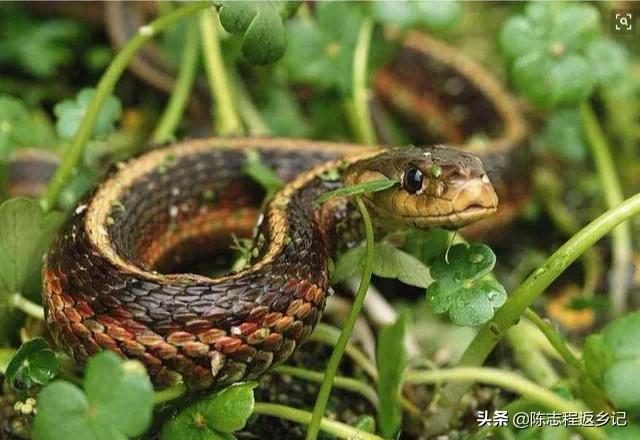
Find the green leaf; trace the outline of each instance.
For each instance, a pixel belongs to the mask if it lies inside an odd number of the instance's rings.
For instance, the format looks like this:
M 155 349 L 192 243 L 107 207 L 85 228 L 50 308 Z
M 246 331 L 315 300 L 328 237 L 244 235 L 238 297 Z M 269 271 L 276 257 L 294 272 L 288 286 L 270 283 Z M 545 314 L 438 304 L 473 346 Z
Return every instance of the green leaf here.
M 56 130 L 61 139 L 70 139 L 74 136 L 86 114 L 89 104 L 95 94 L 95 89 L 89 88 L 84 88 L 77 94 L 75 99 L 67 99 L 57 104 L 54 108 L 54 113 L 57 117 Z M 93 137 L 104 137 L 114 131 L 116 122 L 120 119 L 122 112 L 121 102 L 114 96 L 109 96 L 106 100 L 98 115 L 92 134 Z
M 431 0 L 417 1 L 376 1 L 371 3 L 372 16 L 380 23 L 396 25 L 406 29 L 416 27 L 423 27 L 430 31 L 439 32 L 445 31 L 451 28 L 457 24 L 462 14 L 462 5 L 457 1 L 435 1 Z
M 246 162 L 243 171 L 249 176 L 263 187 L 266 192 L 266 200 L 272 198 L 274 194 L 284 187 L 284 182 L 278 178 L 274 171 L 262 162 L 260 155 L 256 150 L 248 150 L 245 152 L 246 158 Z
M 587 339 L 584 349 L 584 361 L 588 374 L 593 378 L 595 382 L 603 387 L 607 395 L 618 409 L 634 411 L 640 410 L 640 377 L 637 373 L 640 368 L 640 340 L 634 337 L 640 330 L 640 312 L 634 312 L 612 322 L 598 335 L 592 335 Z
M 373 263 L 373 273 L 378 276 L 385 278 L 395 278 L 404 283 L 413 286 L 425 288 L 431 284 L 433 280 L 430 275 L 429 270 L 422 262 L 411 255 L 395 247 L 386 241 L 382 241 L 375 244 L 374 248 Z
M 418 259 L 424 264 L 428 266 L 437 258 L 441 257 L 448 250 L 450 243 L 450 233 L 444 229 L 438 228 L 434 228 L 426 231 L 417 229 L 412 229 L 407 232 L 404 242 L 403 249 Z
M 397 279 L 406 284 L 424 288 L 431 284 L 432 280 L 429 273 L 429 270 L 422 262 L 411 255 L 395 247 L 387 241 L 381 241 L 374 244 L 373 273 L 380 277 Z M 349 250 L 341 255 L 338 259 L 332 280 L 333 283 L 338 283 L 361 272 L 363 268 L 365 248 L 364 246 L 359 246 Z
M 18 11 L 13 11 L 9 15 L 5 9 L 0 20 L 0 64 L 6 65 L 15 64 L 34 76 L 43 78 L 52 76 L 73 59 L 72 43 L 78 40 L 82 30 L 80 23 L 74 20 L 64 19 L 57 19 L 42 21 L 32 20 Z
M 301 2 L 273 1 L 220 1 L 219 17 L 221 24 L 231 34 L 243 34 L 242 53 L 248 61 L 254 64 L 267 64 L 276 61 L 282 57 L 285 52 L 287 44 L 287 37 L 283 21 L 293 15 Z
M 513 65 L 512 72 L 515 84 L 533 103 L 542 107 L 554 107 L 575 105 L 587 98 L 592 93 L 595 83 L 595 79 L 589 65 L 582 56 L 574 55 L 568 55 L 558 60 L 553 60 L 540 52 L 533 52 L 527 55 L 517 58 Z
M 608 58 L 618 66 L 602 67 L 602 62 L 589 54 L 590 49 L 595 54 L 608 49 L 600 44 L 593 46 L 593 42 L 603 40 L 600 34 L 599 12 L 592 5 L 578 4 L 543 3 L 533 2 L 527 6 L 525 15 L 514 16 L 505 22 L 500 34 L 500 44 L 503 52 L 511 64 L 511 73 L 516 87 L 538 106 L 552 108 L 575 105 L 590 96 L 597 81 L 610 72 L 618 69 L 620 58 L 613 54 Z
M 63 218 L 61 213 L 53 212 L 45 214 L 36 200 L 24 198 L 12 198 L 0 204 L 0 253 L 0 292 L 13 294 L 22 292 L 27 278 L 40 270 L 42 258 L 49 246 L 55 232 L 61 223 Z
M 617 42 L 609 38 L 603 38 L 591 42 L 586 48 L 586 56 L 592 69 L 594 69 L 594 76 L 599 84 L 606 87 L 618 81 L 624 76 L 628 63 L 628 55 L 624 47 Z
M 289 48 L 284 58 L 284 63 L 292 81 L 309 84 L 319 88 L 336 90 L 345 96 L 351 91 L 353 57 L 359 29 L 363 16 L 362 11 L 357 2 L 319 2 L 315 8 L 315 20 L 310 20 L 304 17 L 298 17 L 290 22 L 287 27 L 290 34 L 295 36 L 289 43 Z
M 235 438 L 230 434 L 243 428 L 247 420 L 253 411 L 254 401 L 253 389 L 258 385 L 254 381 L 239 384 L 235 384 L 219 392 L 212 397 L 202 399 L 183 410 L 173 419 L 169 421 L 164 425 L 161 436 L 162 440 L 230 439 Z
M 556 110 L 547 117 L 544 128 L 540 137 L 540 140 L 544 148 L 553 152 L 571 162 L 577 162 L 585 159 L 588 151 L 583 132 L 582 119 L 580 113 L 576 108 Z
M 89 360 L 84 381 L 84 392 L 74 385 L 63 381 L 56 381 L 44 388 L 38 397 L 39 410 L 34 423 L 34 437 L 44 440 L 55 439 L 77 440 L 91 438 L 109 440 L 118 440 L 142 435 L 150 426 L 153 407 L 153 388 L 144 368 L 138 361 L 123 361 L 112 352 L 101 352 Z
M 7 160 L 13 150 L 20 147 L 34 147 L 45 146 L 53 141 L 48 130 L 48 121 L 36 115 L 32 115 L 22 101 L 7 95 L 0 95 L 0 160 Z
M 9 383 L 16 389 L 23 390 L 32 388 L 34 384 L 41 385 L 47 385 L 58 373 L 60 365 L 53 352 L 43 338 L 35 338 L 23 344 L 17 351 L 7 367 L 5 376 Z
M 324 193 L 316 199 L 316 203 L 320 204 L 336 197 L 344 197 L 362 194 L 368 192 L 375 192 L 387 189 L 399 183 L 397 180 L 391 179 L 381 179 L 361 183 L 349 186 L 342 187 L 335 190 Z
M 406 365 L 406 352 L 404 344 L 406 329 L 406 315 L 402 312 L 393 324 L 387 326 L 382 329 L 378 338 L 377 351 L 377 362 L 379 370 L 378 393 L 379 400 L 378 419 L 382 435 L 386 438 L 394 438 L 400 428 L 402 419 L 402 411 L 399 400 L 403 372 Z
M 452 247 L 446 256 L 435 261 L 431 267 L 431 275 L 435 281 L 426 290 L 428 303 L 435 313 L 443 313 L 448 311 L 451 319 L 455 324 L 463 326 L 478 326 L 488 321 L 493 317 L 495 309 L 499 308 L 506 300 L 507 296 L 504 287 L 496 280 L 486 277 L 494 267 L 496 259 L 492 250 L 487 245 L 475 244 L 469 246 L 459 244 Z

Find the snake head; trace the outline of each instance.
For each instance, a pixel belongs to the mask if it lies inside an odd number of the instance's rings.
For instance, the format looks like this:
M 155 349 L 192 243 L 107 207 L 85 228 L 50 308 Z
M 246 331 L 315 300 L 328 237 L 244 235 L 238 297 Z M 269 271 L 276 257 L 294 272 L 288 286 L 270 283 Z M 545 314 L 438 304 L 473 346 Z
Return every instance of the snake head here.
M 440 227 L 449 228 L 459 228 L 491 215 L 497 210 L 498 198 L 480 159 L 472 154 L 449 147 L 441 146 L 407 147 L 391 149 L 353 165 L 345 175 L 345 183 L 349 185 L 387 178 L 397 180 L 401 183 L 384 191 L 366 193 L 364 199 L 379 225 L 392 229 L 407 226 L 422 228 Z

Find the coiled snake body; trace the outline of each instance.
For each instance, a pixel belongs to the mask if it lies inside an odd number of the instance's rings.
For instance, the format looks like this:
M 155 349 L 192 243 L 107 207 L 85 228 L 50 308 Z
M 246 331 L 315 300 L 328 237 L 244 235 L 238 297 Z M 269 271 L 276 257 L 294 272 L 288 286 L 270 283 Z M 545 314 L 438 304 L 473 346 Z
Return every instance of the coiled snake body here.
M 287 359 L 298 345 L 307 338 L 319 320 L 330 288 L 327 261 L 342 236 L 335 228 L 350 221 L 353 211 L 348 200 L 339 197 L 321 206 L 313 202 L 322 193 L 345 183 L 354 184 L 385 177 L 398 180 L 400 185 L 364 197 L 378 223 L 395 226 L 458 227 L 486 216 L 496 210 L 497 197 L 478 158 L 451 148 L 439 147 L 380 150 L 370 147 L 302 141 L 247 139 L 211 139 L 186 142 L 148 152 L 113 171 L 86 202 L 78 206 L 50 249 L 43 272 L 44 294 L 47 322 L 55 341 L 81 361 L 104 348 L 143 361 L 156 385 L 166 386 L 181 378 L 195 387 L 217 386 L 257 376 L 273 364 Z M 261 190 L 244 173 L 246 147 L 256 150 L 287 184 L 268 204 L 255 240 L 251 264 L 244 270 L 218 278 L 166 273 L 182 261 L 229 245 L 231 233 L 249 235 L 259 212 Z

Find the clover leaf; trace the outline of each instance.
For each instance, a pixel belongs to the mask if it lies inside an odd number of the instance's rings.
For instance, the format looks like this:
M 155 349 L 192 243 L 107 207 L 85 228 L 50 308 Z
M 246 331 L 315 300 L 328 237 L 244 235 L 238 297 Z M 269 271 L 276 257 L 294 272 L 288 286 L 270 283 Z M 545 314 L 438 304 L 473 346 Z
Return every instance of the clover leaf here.
M 298 17 L 290 22 L 287 27 L 290 34 L 296 36 L 289 42 L 289 47 L 284 59 L 291 81 L 311 84 L 322 89 L 336 90 L 344 95 L 348 94 L 351 89 L 353 55 L 357 39 L 359 26 L 363 17 L 360 8 L 352 2 L 317 2 L 315 10 L 315 21 L 304 17 Z
M 153 406 L 153 388 L 144 368 L 138 361 L 123 361 L 112 352 L 101 352 L 89 360 L 84 381 L 84 391 L 72 384 L 64 381 L 55 381 L 44 388 L 38 397 L 38 406 L 39 410 L 34 423 L 34 437 L 43 440 L 55 440 L 59 439 L 76 440 L 95 438 L 110 440 L 118 440 L 141 435 L 147 430 L 151 423 Z
M 0 293 L 10 294 L 21 293 L 28 277 L 36 273 L 40 270 L 42 258 L 49 246 L 55 232 L 61 223 L 63 217 L 61 213 L 53 212 L 45 214 L 36 200 L 25 198 L 12 198 L 0 204 L 0 253 Z
M 462 13 L 462 7 L 459 1 L 435 1 L 431 0 L 419 1 L 399 1 L 376 1 L 371 3 L 371 9 L 373 17 L 380 23 L 396 25 L 406 29 L 414 27 L 423 27 L 428 30 L 436 32 L 448 30 L 458 22 Z
M 7 95 L 0 95 L 0 160 L 7 160 L 11 151 L 16 148 L 23 147 L 32 147 L 45 146 L 53 142 L 50 132 L 50 128 L 46 119 L 36 118 L 32 115 L 22 101 Z
M 59 136 L 64 139 L 69 139 L 74 136 L 87 112 L 89 104 L 95 94 L 95 90 L 91 88 L 84 88 L 77 94 L 75 99 L 67 99 L 57 104 L 54 108 L 54 113 L 57 118 L 56 129 Z M 93 137 L 103 137 L 111 133 L 115 128 L 115 123 L 120 119 L 122 112 L 121 102 L 114 96 L 109 96 L 105 102 L 99 113 L 92 133 Z
M 524 15 L 520 15 L 510 18 L 501 29 L 500 42 L 502 50 L 511 63 L 511 73 L 516 87 L 521 91 L 536 105 L 552 108 L 576 104 L 590 96 L 596 84 L 612 74 L 608 68 L 596 68 L 599 62 L 590 52 L 597 54 L 611 47 L 608 42 L 604 48 L 601 42 L 594 46 L 590 44 L 599 38 L 599 14 L 596 8 L 587 4 L 555 4 L 533 2 L 527 5 Z
M 627 315 L 612 322 L 599 334 L 589 336 L 586 341 L 583 352 L 583 357 L 587 372 L 596 383 L 602 386 L 607 395 L 618 408 L 635 411 L 640 410 L 640 377 L 637 373 L 640 368 L 640 339 L 632 337 L 640 331 L 640 313 L 636 312 Z
M 544 148 L 571 162 L 575 162 L 586 159 L 587 149 L 583 132 L 582 119 L 580 113 L 576 108 L 570 109 L 560 109 L 553 112 L 547 117 L 544 128 L 539 139 Z
M 435 261 L 430 268 L 432 277 L 436 281 L 428 287 L 426 291 L 428 303 L 435 313 L 443 313 L 448 311 L 451 319 L 455 324 L 463 326 L 477 326 L 489 321 L 493 316 L 495 310 L 505 302 L 507 297 L 504 287 L 497 280 L 486 277 L 494 267 L 496 258 L 492 250 L 486 245 L 476 244 L 470 246 L 459 244 L 452 247 L 446 255 Z
M 58 373 L 60 365 L 54 353 L 43 338 L 35 338 L 23 344 L 14 355 L 7 367 L 5 375 L 9 383 L 16 389 L 24 390 L 32 388 L 35 385 L 47 385 Z
M 247 420 L 253 411 L 254 401 L 253 389 L 258 385 L 254 382 L 246 382 L 228 387 L 211 397 L 200 400 L 183 410 L 173 419 L 167 422 L 163 428 L 161 435 L 161 440 L 182 440 L 201 439 L 224 440 L 236 438 L 231 434 L 241 429 L 245 426 Z
M 242 46 L 242 53 L 248 61 L 254 64 L 267 64 L 279 60 L 285 52 L 287 45 L 287 39 L 285 27 L 283 21 L 291 17 L 297 10 L 302 1 L 223 1 L 218 3 L 220 22 L 226 31 L 232 34 L 244 34 Z
M 406 315 L 402 312 L 394 323 L 383 328 L 379 334 L 376 353 L 376 357 L 379 370 L 378 393 L 379 400 L 378 417 L 381 433 L 386 438 L 394 438 L 400 427 L 402 419 L 402 411 L 399 400 L 400 389 L 402 377 L 406 363 L 406 352 L 404 344 L 406 329 Z
M 387 241 L 381 241 L 374 244 L 373 255 L 373 273 L 380 277 L 397 279 L 406 284 L 424 288 L 430 285 L 432 281 L 428 268 L 419 260 L 413 256 L 397 248 Z M 356 275 L 362 270 L 364 262 L 365 246 L 359 246 L 349 250 L 340 256 L 337 262 L 332 278 L 332 283 L 339 283 L 352 276 Z

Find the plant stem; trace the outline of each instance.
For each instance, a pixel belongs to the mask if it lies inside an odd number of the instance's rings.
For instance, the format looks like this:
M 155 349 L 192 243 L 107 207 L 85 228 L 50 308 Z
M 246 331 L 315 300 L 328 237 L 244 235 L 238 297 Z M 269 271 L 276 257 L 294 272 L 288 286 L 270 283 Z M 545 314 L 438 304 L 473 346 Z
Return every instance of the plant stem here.
M 551 344 L 557 351 L 569 366 L 573 368 L 577 371 L 582 371 L 583 369 L 581 362 L 570 350 L 561 336 L 553 329 L 549 323 L 538 315 L 531 308 L 527 308 L 524 313 L 525 316 L 535 324 L 538 328 L 546 337 Z
M 200 32 L 207 75 L 208 80 L 215 107 L 214 112 L 215 116 L 214 121 L 216 132 L 224 136 L 242 134 L 243 130 L 238 116 L 234 107 L 234 102 L 231 95 L 231 89 L 220 47 L 217 30 L 217 12 L 208 8 L 200 13 Z
M 188 29 L 184 39 L 183 52 L 180 63 L 180 67 L 176 81 L 169 100 L 161 118 L 152 135 L 152 141 L 155 143 L 161 143 L 169 141 L 174 135 L 174 133 L 181 120 L 186 106 L 189 99 L 189 95 L 193 85 L 198 63 L 198 49 L 199 45 L 198 36 L 198 28 L 192 24 Z
M 367 144 L 376 144 L 376 136 L 369 109 L 369 91 L 366 84 L 367 78 L 367 65 L 370 45 L 373 27 L 373 21 L 368 17 L 362 21 L 359 32 L 354 54 L 352 83 L 353 81 L 352 109 L 354 113 L 354 127 L 358 141 Z
M 45 320 L 45 315 L 44 310 L 42 306 L 31 301 L 26 298 L 19 293 L 15 294 L 11 297 L 11 304 L 18 309 L 27 315 L 40 320 Z
M 510 328 L 506 335 L 512 350 L 514 358 L 517 364 L 528 377 L 546 387 L 551 387 L 556 384 L 559 378 L 553 367 L 538 347 L 530 341 L 531 333 L 540 334 L 532 325 L 524 325 L 522 321 L 519 324 Z
M 312 414 L 306 411 L 292 408 L 287 406 L 269 403 L 256 402 L 254 408 L 254 414 L 276 417 L 295 422 L 307 425 L 311 424 Z M 346 424 L 325 418 L 321 418 L 319 427 L 327 433 L 342 439 L 347 440 L 361 439 L 362 440 L 384 440 L 382 437 L 359 430 Z
M 358 393 L 370 401 L 374 406 L 378 406 L 378 398 L 375 390 L 370 386 L 358 380 L 348 377 L 335 376 L 334 383 L 335 387 Z M 324 373 L 310 370 L 303 368 L 285 365 L 280 365 L 272 371 L 282 374 L 287 374 L 302 379 L 322 384 Z
M 179 20 L 210 6 L 208 2 L 199 2 L 179 8 L 172 12 L 159 18 L 140 28 L 137 34 L 126 43 L 110 64 L 97 85 L 96 92 L 90 102 L 78 129 L 67 148 L 60 164 L 49 183 L 44 197 L 41 202 L 45 211 L 49 211 L 56 205 L 59 194 L 74 172 L 82 156 L 85 147 L 91 136 L 96 121 L 103 104 L 112 92 L 117 81 L 137 51 L 142 46 L 155 35 L 161 32 Z
M 495 368 L 455 368 L 451 369 L 422 371 L 409 371 L 405 373 L 405 382 L 416 384 L 431 384 L 446 381 L 459 381 L 465 383 L 471 381 L 491 384 L 519 394 L 528 399 L 543 405 L 551 410 L 562 412 L 583 412 L 589 410 L 584 405 L 568 400 L 549 390 L 515 373 Z M 600 428 L 588 427 L 581 427 L 580 430 L 587 439 L 606 439 L 607 437 Z
M 608 210 L 622 202 L 624 196 L 618 175 L 611 156 L 611 149 L 596 116 L 589 103 L 585 100 L 580 107 L 584 128 L 598 173 Z M 612 264 L 610 284 L 611 313 L 615 316 L 620 316 L 626 308 L 628 285 L 628 278 L 631 268 L 633 253 L 631 234 L 631 227 L 629 223 L 624 223 L 612 231 Z
M 378 378 L 378 373 L 376 365 L 358 348 L 351 344 L 347 344 L 345 352 L 355 363 L 359 365 L 370 378 L 377 382 Z M 319 323 L 315 330 L 311 335 L 309 340 L 323 343 L 329 345 L 335 346 L 336 345 L 340 335 L 340 330 L 323 323 Z
M 254 136 L 267 136 L 272 134 L 272 131 L 256 107 L 240 75 L 233 69 L 229 69 L 228 72 L 230 83 L 232 85 L 239 114 L 247 129 L 249 135 Z
M 619 224 L 640 212 L 640 194 L 637 194 L 616 207 L 606 212 L 590 223 L 570 239 L 547 259 L 544 264 L 540 267 L 521 284 L 502 307 L 496 311 L 493 319 L 482 326 L 480 330 L 464 353 L 459 363 L 460 366 L 476 367 L 482 365 L 485 360 L 510 327 L 516 324 L 522 314 L 545 289 L 573 262 L 588 248 Z M 441 432 L 447 428 L 454 414 L 459 401 L 469 387 L 469 383 L 450 383 L 443 388 L 441 406 L 438 412 L 432 416 L 429 429 L 432 433 Z
M 158 391 L 154 391 L 154 405 L 158 405 L 169 401 L 174 400 L 184 395 L 187 391 L 187 387 L 183 384 L 178 384 L 171 387 Z
M 320 426 L 331 391 L 332 386 L 335 375 L 358 316 L 359 316 L 370 281 L 372 273 L 373 257 L 373 248 L 374 234 L 370 216 L 364 203 L 358 195 L 353 197 L 362 217 L 365 229 L 365 238 L 366 246 L 363 272 L 360 285 L 353 302 L 352 308 L 345 322 L 340 336 L 329 360 L 324 374 L 324 378 L 319 391 L 315 404 L 312 417 L 307 431 L 306 440 L 315 440 L 319 432 Z

